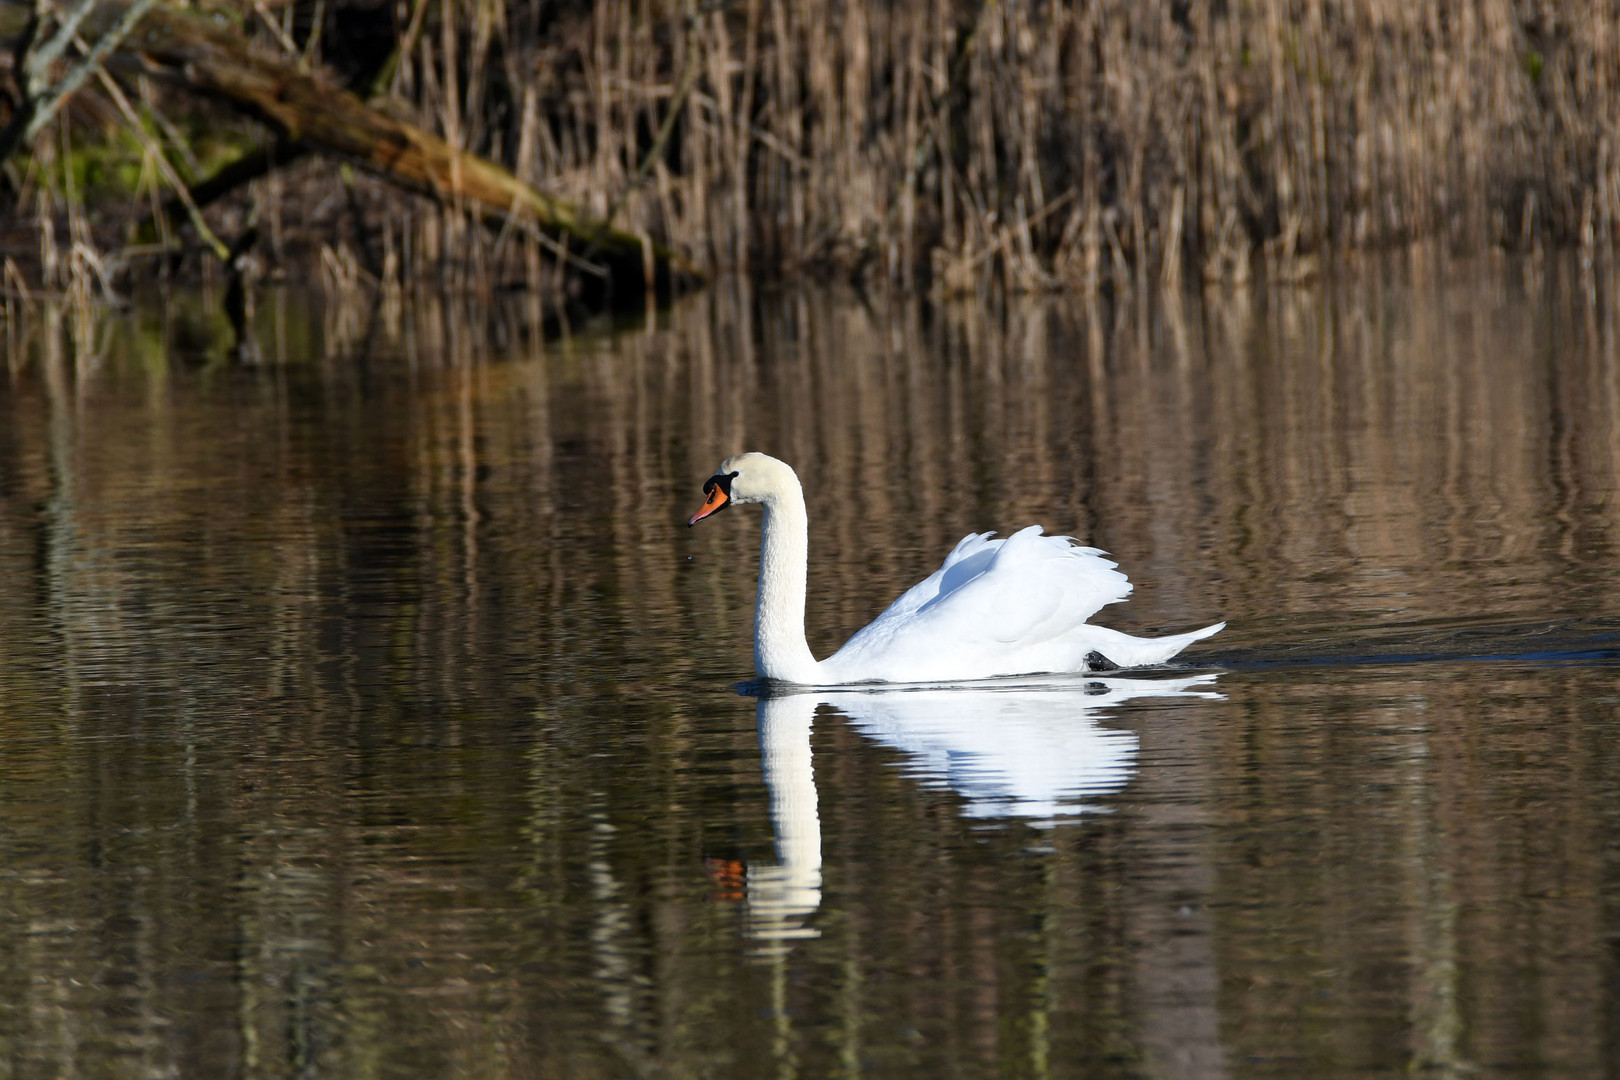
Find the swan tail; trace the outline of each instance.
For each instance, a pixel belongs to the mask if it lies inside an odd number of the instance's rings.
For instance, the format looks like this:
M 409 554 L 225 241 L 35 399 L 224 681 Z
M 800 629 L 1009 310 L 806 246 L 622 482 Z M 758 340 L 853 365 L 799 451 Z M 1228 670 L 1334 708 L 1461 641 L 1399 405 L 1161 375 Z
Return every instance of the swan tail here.
M 1094 654 L 1116 668 L 1144 667 L 1165 663 L 1180 653 L 1191 644 L 1212 636 L 1225 628 L 1225 621 L 1190 632 L 1156 638 L 1136 637 L 1100 627 L 1087 627 L 1096 635 L 1090 643 L 1089 658 Z M 1107 669 L 1092 658 L 1087 664 L 1092 670 Z

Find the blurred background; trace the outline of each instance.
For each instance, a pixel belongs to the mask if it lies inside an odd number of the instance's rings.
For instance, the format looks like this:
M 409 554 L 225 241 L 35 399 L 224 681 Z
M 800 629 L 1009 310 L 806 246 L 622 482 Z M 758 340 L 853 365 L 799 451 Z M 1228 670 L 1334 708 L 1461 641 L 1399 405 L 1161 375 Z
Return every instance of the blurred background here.
M 32 4 L 0 1 L 0 275 L 0 1074 L 9 1077 L 1612 1077 L 1620 1060 L 1620 678 L 1620 331 L 1615 278 L 1620 7 L 1612 3 L 888 3 L 493 4 L 484 1 Z M 1137 589 L 1095 621 L 1144 635 L 1229 623 L 1167 670 L 975 692 L 786 694 L 750 681 L 758 520 L 745 508 L 685 527 L 716 464 L 753 448 L 796 465 L 810 506 L 809 644 L 823 657 L 933 568 L 964 533 L 1037 524 L 1109 550 Z

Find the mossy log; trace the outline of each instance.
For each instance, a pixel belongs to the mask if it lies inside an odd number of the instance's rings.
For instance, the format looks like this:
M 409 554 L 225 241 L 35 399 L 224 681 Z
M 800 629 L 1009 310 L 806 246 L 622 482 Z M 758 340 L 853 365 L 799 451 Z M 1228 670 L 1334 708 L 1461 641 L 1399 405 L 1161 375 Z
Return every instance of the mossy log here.
M 280 140 L 341 158 L 392 184 L 450 205 L 463 206 L 500 221 L 510 220 L 571 239 L 574 251 L 605 267 L 615 288 L 642 291 L 650 267 L 661 292 L 682 280 L 702 277 L 692 264 L 678 253 L 584 216 L 568 203 L 549 197 L 498 164 L 460 149 L 408 122 L 367 107 L 357 96 L 250 47 L 239 31 L 223 20 L 159 4 L 150 10 L 108 63 L 116 70 L 135 70 L 225 101 L 268 125 Z M 86 22 L 82 36 L 90 41 L 113 26 L 129 5 L 106 0 Z

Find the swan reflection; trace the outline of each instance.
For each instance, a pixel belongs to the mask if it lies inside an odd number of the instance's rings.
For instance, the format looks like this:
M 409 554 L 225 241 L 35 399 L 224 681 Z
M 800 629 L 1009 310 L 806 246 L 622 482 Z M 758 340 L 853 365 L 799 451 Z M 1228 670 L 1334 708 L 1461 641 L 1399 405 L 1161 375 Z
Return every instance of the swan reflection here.
M 1206 673 L 1177 679 L 1102 677 L 1047 685 L 1007 684 L 983 688 L 766 691 L 757 702 L 758 733 L 778 863 L 747 868 L 748 932 L 758 940 L 779 941 L 818 935 L 803 923 L 819 906 L 821 890 L 821 841 L 810 743 L 813 718 L 818 705 L 829 704 L 860 732 L 907 755 L 906 770 L 926 782 L 950 788 L 966 801 L 962 813 L 977 818 L 1015 817 L 1043 824 L 1100 808 L 1097 799 L 1123 789 L 1134 771 L 1138 742 L 1135 733 L 1101 726 L 1103 711 L 1138 697 L 1220 698 L 1211 688 L 1217 675 Z

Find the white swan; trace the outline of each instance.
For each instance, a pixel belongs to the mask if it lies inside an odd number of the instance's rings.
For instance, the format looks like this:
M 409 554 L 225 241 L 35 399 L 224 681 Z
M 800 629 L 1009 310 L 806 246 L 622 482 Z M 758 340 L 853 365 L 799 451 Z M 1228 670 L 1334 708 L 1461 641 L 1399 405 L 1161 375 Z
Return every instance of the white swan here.
M 706 501 L 687 523 L 692 525 L 734 503 L 760 503 L 764 509 L 755 630 L 755 667 L 759 677 L 807 686 L 836 686 L 867 682 L 906 683 L 958 682 L 1036 673 L 1064 673 L 1146 666 L 1165 662 L 1196 641 L 1219 632 L 1225 622 L 1184 634 L 1146 640 L 1085 622 L 1103 606 L 1126 599 L 1132 584 L 1097 549 L 1080 547 L 1067 537 L 1043 535 L 1040 526 L 1031 526 L 1001 540 L 988 533 L 965 536 L 937 571 L 909 590 L 826 661 L 816 661 L 807 645 L 804 629 L 808 550 L 807 517 L 801 484 L 790 465 L 762 453 L 747 453 L 726 459 L 704 486 Z

